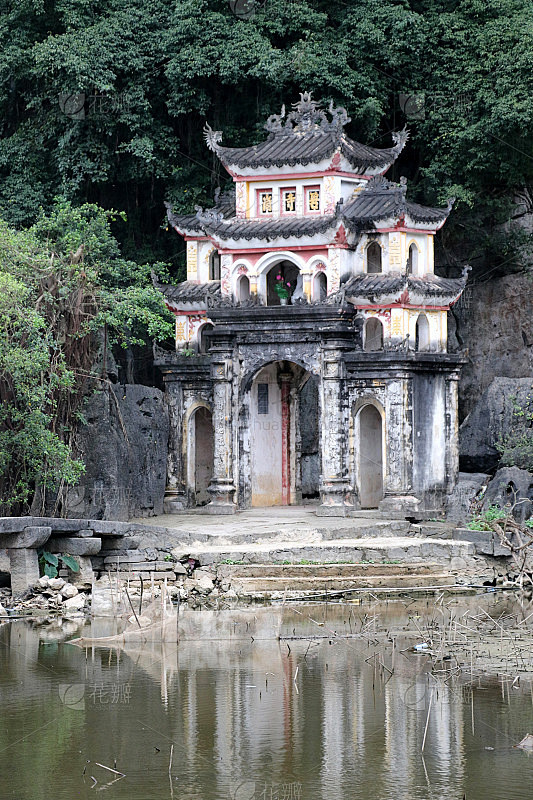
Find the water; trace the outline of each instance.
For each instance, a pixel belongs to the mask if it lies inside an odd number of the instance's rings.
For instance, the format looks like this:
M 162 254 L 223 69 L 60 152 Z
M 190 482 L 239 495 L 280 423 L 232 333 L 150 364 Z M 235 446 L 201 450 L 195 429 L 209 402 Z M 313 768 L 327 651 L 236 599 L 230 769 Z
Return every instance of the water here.
M 63 643 L 82 631 L 77 622 L 42 627 L 19 621 L 0 627 L 0 800 L 73 800 L 95 797 L 100 791 L 117 800 L 349 800 L 463 800 L 530 800 L 533 795 L 533 756 L 512 746 L 533 730 L 533 694 L 528 679 L 512 690 L 511 681 L 485 675 L 430 676 L 427 657 L 400 651 L 414 641 L 398 634 L 414 615 L 420 628 L 434 612 L 430 604 L 292 606 L 284 614 L 284 632 L 291 636 L 332 636 L 283 641 L 201 642 L 129 647 L 123 652 L 99 648 L 85 650 Z M 333 632 L 366 632 L 362 638 L 338 639 Z M 122 777 L 97 764 L 118 769 Z M 388 635 L 396 640 L 394 656 Z M 169 776 L 170 751 L 173 744 L 172 764 Z

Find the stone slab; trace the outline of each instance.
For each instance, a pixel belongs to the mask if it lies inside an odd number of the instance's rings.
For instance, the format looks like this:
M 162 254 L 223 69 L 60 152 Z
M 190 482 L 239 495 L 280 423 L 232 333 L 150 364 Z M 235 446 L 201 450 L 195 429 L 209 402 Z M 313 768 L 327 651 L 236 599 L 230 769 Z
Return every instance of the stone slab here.
M 141 570 L 148 571 L 172 571 L 174 567 L 173 562 L 157 561 L 141 561 L 130 563 L 120 560 L 109 561 L 106 558 L 104 564 L 106 569 L 110 568 L 112 573 L 117 566 L 118 565 L 123 570 L 128 570 L 137 571 Z
M 101 538 L 54 537 L 49 540 L 47 548 L 51 553 L 63 553 L 75 556 L 90 556 L 98 554 L 100 551 L 102 542 Z
M 499 538 L 493 531 L 477 531 L 465 528 L 456 528 L 452 534 L 452 538 L 470 542 L 475 546 L 476 553 L 496 557 L 511 557 L 511 551 L 507 548 L 501 545 Z
M 46 543 L 50 538 L 52 531 L 51 527 L 37 526 L 29 526 L 16 533 L 7 534 L 0 536 L 0 547 L 12 550 L 15 549 L 37 549 Z

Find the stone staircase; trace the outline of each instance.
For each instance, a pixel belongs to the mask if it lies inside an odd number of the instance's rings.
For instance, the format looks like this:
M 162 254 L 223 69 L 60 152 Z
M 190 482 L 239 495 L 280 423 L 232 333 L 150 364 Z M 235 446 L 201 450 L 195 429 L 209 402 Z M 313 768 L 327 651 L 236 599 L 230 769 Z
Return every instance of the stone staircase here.
M 262 521 L 256 528 L 248 523 L 240 526 L 235 522 L 194 531 L 182 536 L 176 531 L 176 543 L 171 552 L 175 560 L 194 559 L 210 571 L 223 591 L 233 590 L 237 595 L 268 598 L 281 595 L 318 596 L 333 592 L 352 592 L 356 590 L 412 589 L 456 585 L 455 573 L 464 573 L 475 567 L 475 545 L 471 542 L 452 539 L 453 527 L 442 523 L 411 524 L 408 520 L 350 519 L 328 520 L 312 517 L 300 525 L 296 519 Z
M 246 564 L 239 565 L 219 564 L 216 568 L 217 581 L 223 591 L 232 590 L 240 597 L 252 596 L 258 598 L 270 598 L 280 594 L 325 597 L 332 594 L 348 594 L 367 589 L 374 591 L 396 589 L 428 589 L 455 585 L 455 579 L 439 564 L 430 562 L 423 564 Z

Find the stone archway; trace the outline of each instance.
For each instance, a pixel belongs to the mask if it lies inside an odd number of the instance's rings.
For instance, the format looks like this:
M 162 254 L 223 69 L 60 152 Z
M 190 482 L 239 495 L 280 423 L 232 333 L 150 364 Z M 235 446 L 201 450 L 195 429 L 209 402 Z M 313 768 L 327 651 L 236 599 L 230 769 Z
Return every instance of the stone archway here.
M 318 394 L 310 374 L 297 364 L 287 361 L 270 362 L 258 370 L 251 383 L 247 400 L 246 422 L 240 432 L 249 442 L 249 470 L 244 470 L 240 480 L 246 484 L 249 480 L 249 487 L 244 487 L 253 507 L 264 507 L 300 503 L 304 492 L 307 498 L 318 496 L 319 465 L 318 444 Z
M 361 508 L 377 508 L 383 497 L 383 427 L 381 414 L 374 405 L 366 404 L 360 410 L 357 417 L 358 433 L 358 482 L 359 496 Z

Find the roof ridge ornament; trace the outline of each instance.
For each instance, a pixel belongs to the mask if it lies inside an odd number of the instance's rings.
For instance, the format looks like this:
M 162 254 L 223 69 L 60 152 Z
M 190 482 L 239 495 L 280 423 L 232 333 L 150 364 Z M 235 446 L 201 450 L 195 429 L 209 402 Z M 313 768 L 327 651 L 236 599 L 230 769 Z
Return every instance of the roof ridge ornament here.
M 213 130 L 206 121 L 203 131 L 207 147 L 213 152 L 217 152 L 219 148 L 220 144 L 222 140 L 222 132 Z
M 392 137 L 394 144 L 392 151 L 395 155 L 399 155 L 404 148 L 409 138 L 410 134 L 409 129 L 405 126 L 401 131 L 396 131 L 392 132 Z
M 282 106 L 281 113 L 270 115 L 264 127 L 267 131 L 275 135 L 282 135 L 316 133 L 326 133 L 330 132 L 341 133 L 343 128 L 350 120 L 345 108 L 341 106 L 335 107 L 331 99 L 327 114 L 322 108 L 320 103 L 312 98 L 312 92 L 301 92 L 299 101 L 292 104 L 292 111 L 286 115 L 285 105 Z M 332 119 L 328 118 L 328 113 Z
M 218 225 L 222 220 L 224 216 L 223 212 L 216 208 L 208 209 L 204 211 L 202 207 L 198 205 L 195 205 L 196 217 L 202 224 L 211 225 Z

